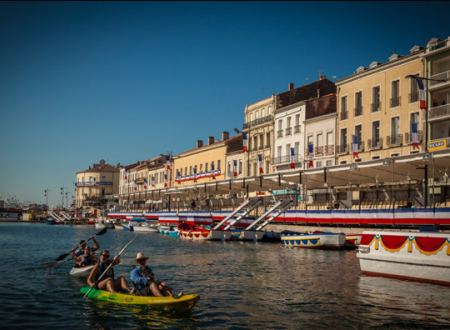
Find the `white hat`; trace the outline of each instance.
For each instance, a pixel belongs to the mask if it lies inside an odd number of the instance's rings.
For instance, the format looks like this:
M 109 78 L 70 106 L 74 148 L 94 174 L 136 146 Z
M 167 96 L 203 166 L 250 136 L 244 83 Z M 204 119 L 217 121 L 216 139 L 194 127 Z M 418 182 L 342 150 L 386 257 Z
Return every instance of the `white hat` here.
M 143 259 L 147 260 L 150 258 L 146 256 L 142 253 L 138 253 L 136 259 L 133 261 L 138 262 L 139 259 Z

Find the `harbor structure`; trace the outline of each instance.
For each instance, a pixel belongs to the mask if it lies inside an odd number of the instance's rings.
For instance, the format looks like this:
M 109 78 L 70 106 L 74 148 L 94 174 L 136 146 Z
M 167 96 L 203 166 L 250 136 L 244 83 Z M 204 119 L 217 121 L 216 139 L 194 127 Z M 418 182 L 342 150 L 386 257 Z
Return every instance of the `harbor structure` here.
M 394 157 L 416 153 L 424 150 L 422 143 L 424 135 L 424 116 L 420 108 L 417 80 L 407 78 L 408 75 L 421 76 L 424 68 L 421 56 L 424 52 L 423 47 L 414 46 L 407 55 L 392 54 L 386 63 L 374 61 L 367 67 L 362 66 L 358 67 L 354 74 L 336 82 L 337 90 L 338 128 L 337 143 L 337 163 L 341 164 Z M 418 146 L 414 148 L 412 138 L 412 124 L 417 124 Z
M 106 196 L 117 194 L 119 190 L 120 164 L 114 166 L 106 163 L 102 158 L 98 164 L 95 163 L 86 170 L 76 173 L 76 179 L 75 186 L 76 190 L 75 199 L 75 207 L 80 208 L 97 206 L 105 207 L 107 201 Z

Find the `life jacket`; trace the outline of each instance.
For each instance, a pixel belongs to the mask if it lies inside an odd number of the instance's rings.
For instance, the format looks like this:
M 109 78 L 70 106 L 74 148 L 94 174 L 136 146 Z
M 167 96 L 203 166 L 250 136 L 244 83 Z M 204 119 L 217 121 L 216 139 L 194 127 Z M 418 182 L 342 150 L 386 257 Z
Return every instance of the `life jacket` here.
M 94 264 L 95 262 L 91 257 L 91 255 L 83 255 L 82 257 L 81 264 L 85 266 L 89 266 Z
M 99 261 L 99 271 L 95 279 L 96 282 L 100 276 L 104 273 L 106 269 L 113 261 L 108 261 L 106 264 Z M 110 277 L 114 280 L 114 270 L 112 266 L 108 271 L 102 278 L 102 280 L 103 280 Z
M 149 266 L 145 266 L 148 276 L 149 277 L 155 277 L 153 272 Z M 137 283 L 133 282 L 134 287 L 139 290 L 143 289 L 145 287 Z M 136 266 L 137 269 L 140 276 L 144 276 L 141 271 L 140 266 Z

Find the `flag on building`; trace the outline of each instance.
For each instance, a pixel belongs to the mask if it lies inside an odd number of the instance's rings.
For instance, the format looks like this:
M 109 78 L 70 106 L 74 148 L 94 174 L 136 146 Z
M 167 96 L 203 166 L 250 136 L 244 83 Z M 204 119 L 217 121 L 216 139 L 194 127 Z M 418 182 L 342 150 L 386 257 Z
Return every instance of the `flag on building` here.
M 67 200 L 67 197 L 68 193 L 66 192 L 65 197 Z
M 233 167 L 234 177 L 237 177 L 238 173 L 237 172 L 237 160 L 233 160 Z
M 43 191 L 45 192 L 44 197 L 48 196 L 47 195 L 47 190 Z
M 166 157 L 166 170 L 170 170 L 170 157 L 168 154 Z
M 413 150 L 416 148 L 419 149 L 419 145 L 418 140 L 419 140 L 418 135 L 418 124 L 416 123 L 411 123 L 411 139 Z
M 63 188 L 59 188 L 61 189 L 61 194 L 63 194 Z
M 167 175 L 165 172 L 164 177 L 164 187 L 165 187 L 169 186 L 167 184 Z
M 248 142 L 246 133 L 243 133 L 243 152 L 248 152 Z
M 215 180 L 215 176 L 214 163 L 211 163 L 211 167 L 212 179 Z
M 93 178 L 94 182 L 94 187 L 96 187 L 96 178 Z
M 147 189 L 147 180 L 148 179 L 144 178 L 144 189 Z
M 152 188 L 153 187 L 155 187 L 155 179 L 154 174 L 151 179 Z
M 177 173 L 176 180 L 179 185 L 181 184 L 181 176 L 179 171 L 177 169 Z
M 194 183 L 198 182 L 197 181 L 197 172 L 195 166 L 193 170 L 194 174 Z
M 294 148 L 290 148 L 291 150 L 290 160 L 291 164 L 290 167 L 291 169 L 295 169 L 295 153 Z
M 357 158 L 359 159 L 358 152 L 358 139 L 357 135 L 352 135 L 352 145 L 353 157 L 354 159 Z
M 308 145 L 309 159 L 309 166 L 308 166 L 309 168 L 313 167 L 313 145 L 312 143 Z
M 259 169 L 259 173 L 262 174 L 263 174 L 263 166 L 262 155 L 258 155 Z
M 416 78 L 418 86 L 419 91 L 420 107 L 421 110 L 427 110 L 426 100 L 426 96 L 424 88 L 423 80 L 421 79 Z
M 124 179 L 127 180 L 127 170 L 125 167 L 125 175 Z
M 134 189 L 136 192 L 137 188 L 137 183 L 135 179 L 134 184 Z

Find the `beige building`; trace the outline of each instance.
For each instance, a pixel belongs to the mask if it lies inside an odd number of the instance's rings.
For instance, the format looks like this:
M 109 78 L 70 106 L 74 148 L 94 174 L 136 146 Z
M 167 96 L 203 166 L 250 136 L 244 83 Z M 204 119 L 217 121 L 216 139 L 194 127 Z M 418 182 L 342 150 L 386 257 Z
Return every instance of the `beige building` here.
M 95 206 L 101 204 L 106 204 L 106 200 L 105 196 L 117 194 L 119 190 L 119 178 L 120 172 L 119 165 L 116 167 L 105 163 L 105 160 L 100 160 L 100 164 L 95 164 L 87 170 L 76 173 L 76 194 L 75 205 L 78 209 L 84 206 Z
M 250 105 L 247 105 L 245 109 L 245 122 L 243 126 L 243 133 L 246 133 L 248 144 L 248 154 L 245 155 L 244 164 L 244 177 L 259 175 L 259 163 L 258 154 L 262 155 L 263 167 L 264 174 L 273 173 L 270 165 L 271 159 L 271 147 L 273 140 L 273 114 L 275 105 L 276 95 L 270 97 L 262 100 Z
M 352 151 L 352 135 L 356 135 L 358 139 L 358 152 L 359 158 L 354 161 L 362 161 L 407 155 L 417 151 L 412 149 L 411 134 L 411 122 L 418 123 L 420 152 L 424 150 L 421 143 L 423 139 L 424 121 L 423 113 L 420 109 L 417 82 L 413 79 L 405 78 L 409 75 L 423 76 L 423 63 L 421 57 L 423 53 L 423 48 L 416 46 L 410 50 L 410 54 L 404 56 L 393 54 L 386 63 L 372 62 L 369 67 L 359 67 L 353 75 L 340 80 L 336 82 L 337 92 L 338 129 L 337 136 L 337 164 L 344 164 L 353 162 Z

